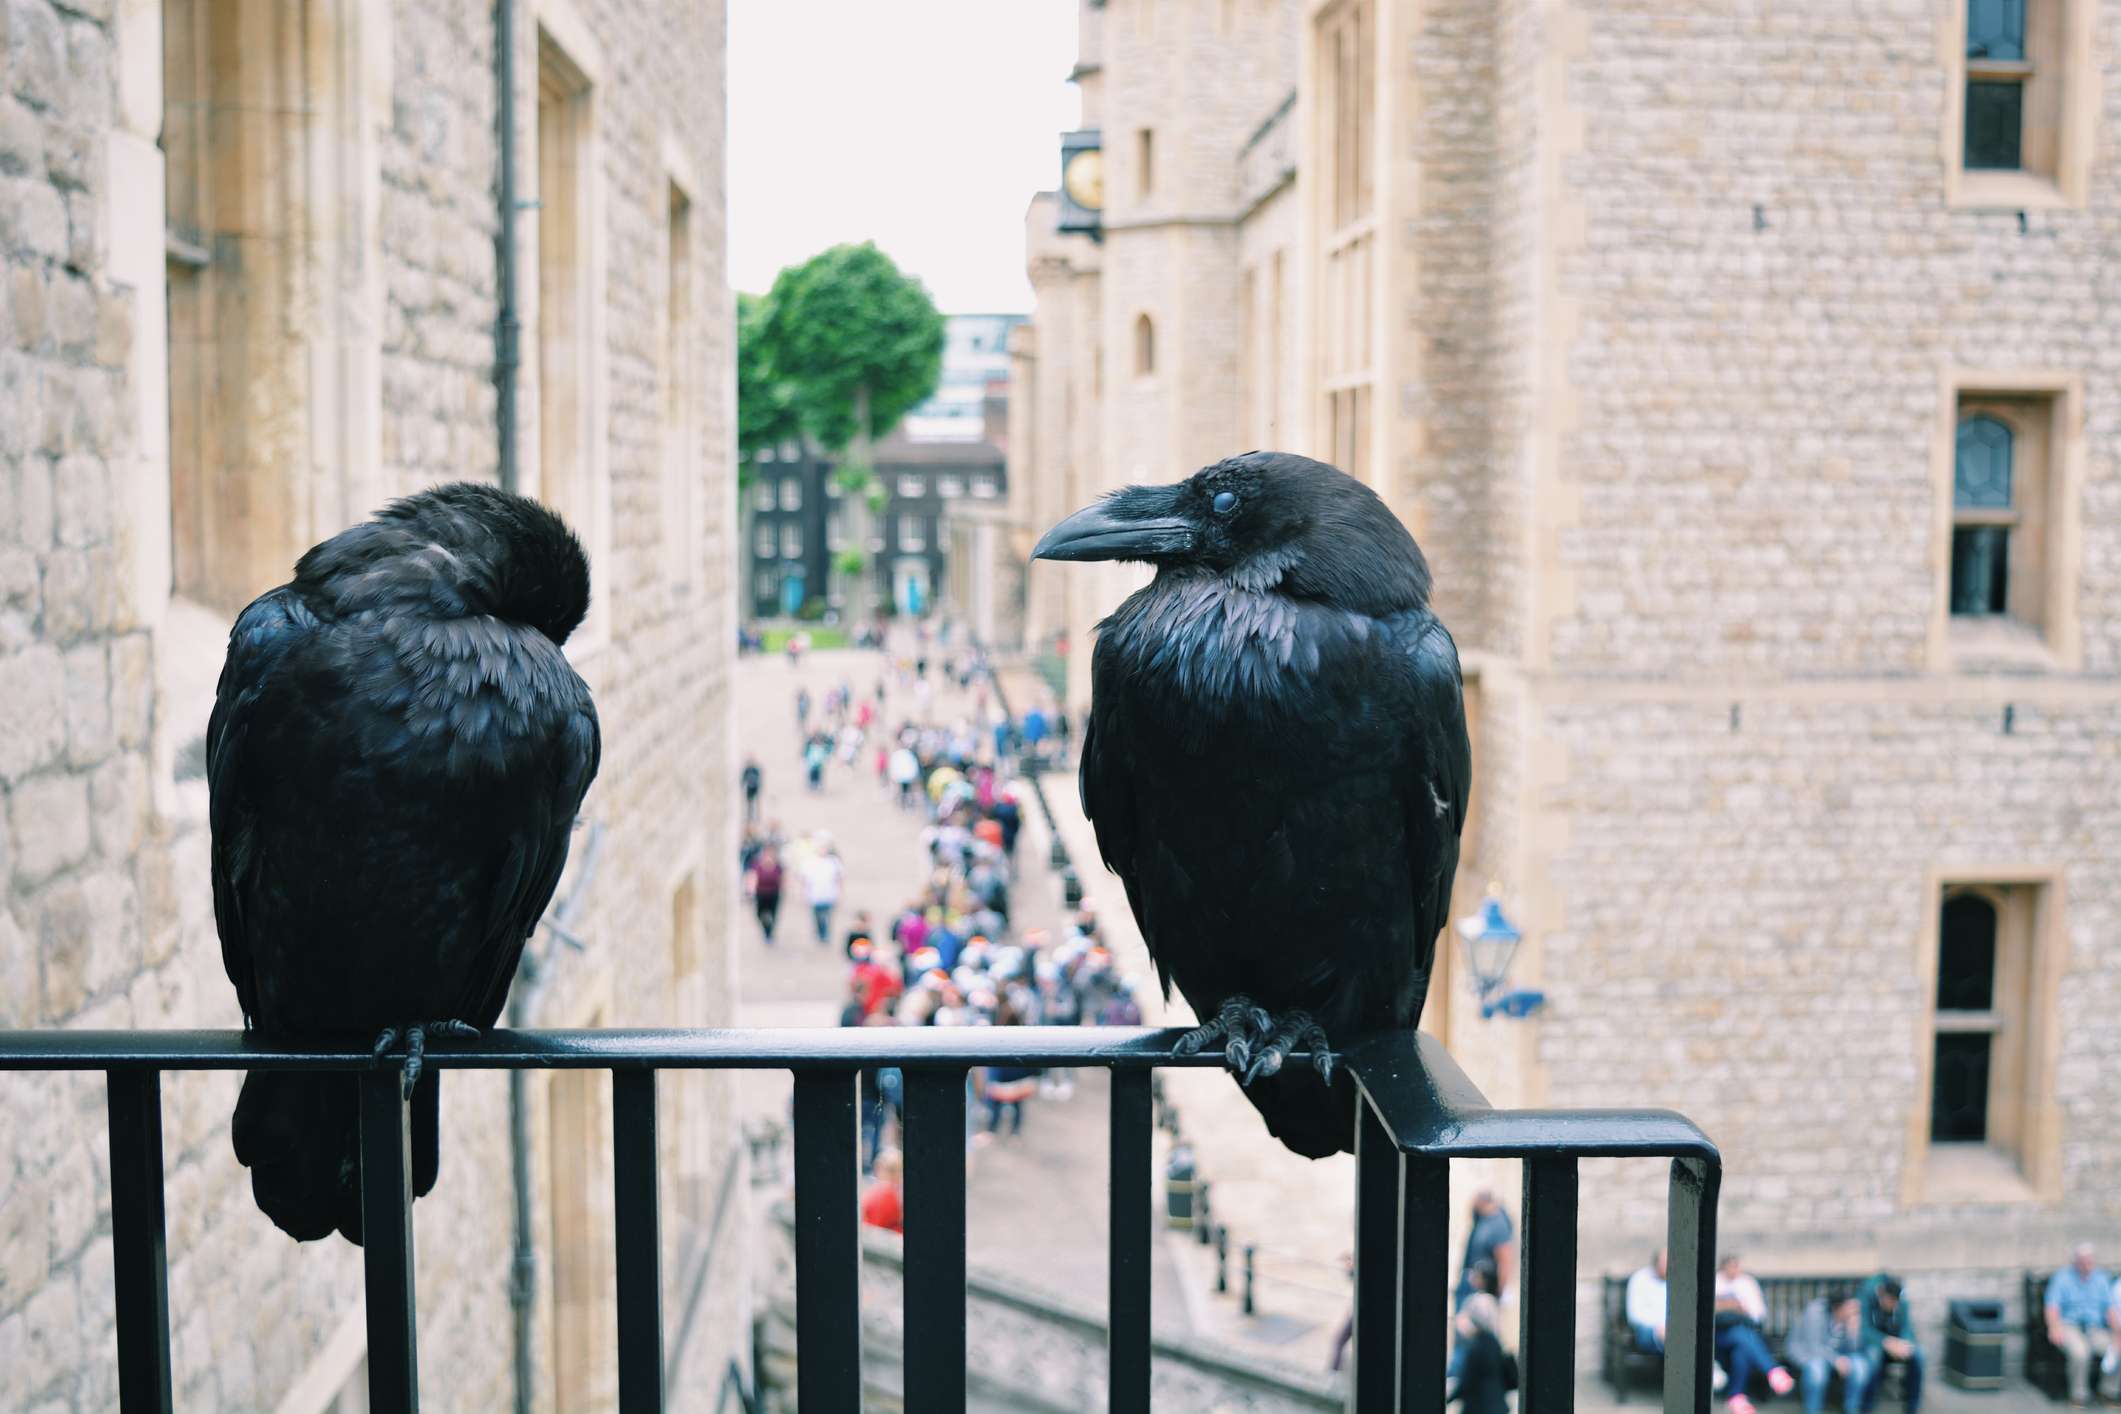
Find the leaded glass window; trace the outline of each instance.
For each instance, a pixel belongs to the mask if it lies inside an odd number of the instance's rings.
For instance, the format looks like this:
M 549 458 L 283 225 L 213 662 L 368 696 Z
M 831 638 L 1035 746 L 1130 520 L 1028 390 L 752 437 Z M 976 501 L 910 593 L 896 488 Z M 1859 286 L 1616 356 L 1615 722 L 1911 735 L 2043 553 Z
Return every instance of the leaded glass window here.
M 2015 170 L 2022 168 L 2022 137 L 2025 88 L 2023 82 L 1972 80 L 1966 86 L 1963 165 L 1968 169 Z
M 1968 169 L 2013 170 L 2022 169 L 2027 81 L 2034 75 L 2026 48 L 2026 0 L 1968 0 L 1967 77 L 1964 99 L 1963 165 Z
M 2009 425 L 1994 417 L 1979 415 L 1964 419 L 1958 427 L 1955 466 L 1955 507 L 1962 509 L 2009 509 L 2012 504 L 2012 468 L 2013 434 Z
M 2006 60 L 2025 60 L 2025 0 L 1968 0 L 1967 57 Z
M 2009 425 L 1994 417 L 1978 415 L 1960 421 L 1956 442 L 1950 600 L 1951 613 L 1962 616 L 2003 615 L 2008 609 L 2010 535 L 2014 523 L 2013 474 L 2014 437 Z

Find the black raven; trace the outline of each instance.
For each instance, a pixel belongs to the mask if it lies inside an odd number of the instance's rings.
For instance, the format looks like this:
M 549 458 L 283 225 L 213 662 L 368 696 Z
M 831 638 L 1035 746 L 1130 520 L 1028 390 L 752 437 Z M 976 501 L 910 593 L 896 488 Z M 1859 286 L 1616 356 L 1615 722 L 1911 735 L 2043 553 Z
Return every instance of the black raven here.
M 1204 1023 L 1180 1043 L 1187 1052 L 1218 1042 L 1275 1136 L 1312 1158 L 1352 1149 L 1353 1087 L 1333 1074 L 1328 1041 L 1418 1022 L 1438 935 L 1446 920 L 1469 794 L 1470 758 L 1454 640 L 1428 607 L 1429 570 L 1413 538 L 1369 488 L 1334 468 L 1294 454 L 1254 452 L 1213 464 L 1174 486 L 1126 488 L 1054 525 L 1033 550 L 1045 560 L 1145 560 L 1157 574 L 1100 625 L 1092 662 L 1092 706 L 1081 758 L 1080 791 L 1105 861 L 1121 878 L 1167 995 L 1174 981 Z M 1288 1053 L 1309 1046 L 1317 1073 L 1281 1070 Z
M 486 486 L 456 483 L 411 496 L 307 551 L 290 582 L 255 599 L 234 623 L 207 735 L 214 902 L 224 961 L 250 1029 L 265 1040 L 406 1047 L 416 1192 L 428 1193 L 438 1174 L 438 1077 L 419 1064 L 427 1033 L 462 1036 L 496 1021 L 523 948 L 561 876 L 577 811 L 600 762 L 599 724 L 588 690 L 560 649 L 589 606 L 589 564 L 561 519 L 535 502 Z M 298 1241 L 339 1232 L 360 1243 L 357 1077 L 285 1071 L 248 1074 L 233 1119 L 233 1141 L 262 1211 Z

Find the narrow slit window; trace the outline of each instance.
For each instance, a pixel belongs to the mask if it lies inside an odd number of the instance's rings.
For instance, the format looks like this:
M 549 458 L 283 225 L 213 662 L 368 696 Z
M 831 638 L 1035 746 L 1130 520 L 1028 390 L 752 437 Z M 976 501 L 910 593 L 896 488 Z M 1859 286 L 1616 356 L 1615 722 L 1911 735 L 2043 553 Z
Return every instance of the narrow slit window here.
M 1142 314 L 1136 319 L 1134 333 L 1135 375 L 1145 377 L 1154 373 L 1156 359 L 1154 326 L 1148 315 Z

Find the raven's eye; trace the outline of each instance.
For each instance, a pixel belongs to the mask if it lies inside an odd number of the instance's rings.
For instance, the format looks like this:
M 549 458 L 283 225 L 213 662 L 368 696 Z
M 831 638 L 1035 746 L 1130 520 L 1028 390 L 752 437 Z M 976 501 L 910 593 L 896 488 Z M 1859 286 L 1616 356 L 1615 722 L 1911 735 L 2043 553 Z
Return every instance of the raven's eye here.
M 1211 503 L 1213 511 L 1218 514 L 1227 514 L 1234 510 L 1238 501 L 1237 495 L 1233 492 L 1225 490 L 1215 495 Z

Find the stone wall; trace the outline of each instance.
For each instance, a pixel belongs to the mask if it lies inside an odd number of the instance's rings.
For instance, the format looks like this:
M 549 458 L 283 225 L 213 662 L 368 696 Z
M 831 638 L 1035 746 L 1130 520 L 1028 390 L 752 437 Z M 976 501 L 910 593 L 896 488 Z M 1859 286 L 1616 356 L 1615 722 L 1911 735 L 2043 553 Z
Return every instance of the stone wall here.
M 160 10 L 153 2 L 23 0 L 7 9 L 0 119 L 0 331 L 0 1027 L 235 1026 L 240 1020 L 213 931 L 198 741 L 225 640 L 226 617 L 168 595 L 167 352 L 161 341 Z M 519 72 L 530 95 L 539 18 L 593 36 L 606 68 L 601 101 L 611 508 L 608 550 L 593 568 L 598 598 L 615 608 L 609 638 L 580 664 L 597 692 L 607 751 L 584 814 L 600 838 L 595 878 L 564 881 L 587 952 L 560 955 L 540 996 L 538 1024 L 715 1024 L 727 1019 L 730 780 L 729 315 L 723 272 L 722 6 L 543 4 L 518 5 Z M 331 320 L 348 337 L 325 370 L 352 402 L 323 408 L 305 467 L 321 515 L 362 516 L 383 497 L 449 477 L 494 477 L 495 166 L 492 8 L 485 3 L 373 6 L 314 0 L 314 33 L 336 44 L 311 96 L 338 169 Z M 240 1076 L 170 1074 L 164 1088 L 173 1361 L 179 1408 L 321 1408 L 360 1361 L 359 1254 L 338 1239 L 296 1248 L 257 1213 L 225 1132 Z M 14 1075 L 0 1092 L 0 1409 L 103 1409 L 116 1404 L 103 1086 L 93 1078 Z M 440 1408 L 500 1408 L 510 1401 L 507 1086 L 501 1074 L 458 1072 L 443 1085 L 444 1177 L 416 1210 L 424 1392 Z M 719 1253 L 689 1338 L 684 1400 L 711 1404 L 707 1378 L 746 1350 L 748 1273 L 741 1212 L 712 1240 L 713 1199 L 739 1154 L 725 1083 L 694 1075 L 665 1082 L 666 1329 L 673 1343 L 701 1254 Z M 661 376 L 667 189 L 677 177 L 693 201 L 697 499 L 685 593 L 664 575 Z M 530 1081 L 537 1187 L 539 1403 L 551 1408 L 553 1232 L 548 1077 Z M 693 879 L 689 972 L 675 984 L 674 892 Z M 524 198 L 535 196 L 535 108 L 524 103 Z M 526 387 L 526 436 L 535 438 L 535 385 Z M 536 287 L 530 251 L 518 280 Z

